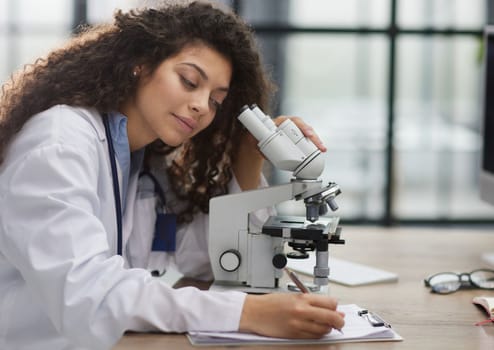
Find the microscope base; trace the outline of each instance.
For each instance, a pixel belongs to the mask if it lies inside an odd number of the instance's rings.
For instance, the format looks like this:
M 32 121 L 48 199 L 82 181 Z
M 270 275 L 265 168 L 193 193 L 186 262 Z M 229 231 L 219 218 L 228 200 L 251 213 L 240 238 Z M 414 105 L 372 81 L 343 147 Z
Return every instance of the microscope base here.
M 300 291 L 292 282 L 288 282 L 288 283 L 280 287 L 275 288 L 255 287 L 251 287 L 243 285 L 233 284 L 228 284 L 214 283 L 210 286 L 209 291 L 237 291 L 244 292 L 248 294 L 258 294 L 281 293 L 300 293 Z M 306 284 L 306 285 L 312 293 L 318 294 L 323 291 L 325 286 L 321 287 L 313 284 Z
M 276 288 L 256 287 L 252 287 L 244 285 L 235 284 L 215 283 L 210 286 L 209 291 L 237 291 L 244 292 L 250 294 L 258 294 L 279 293 L 288 292 L 287 288 L 280 287 Z

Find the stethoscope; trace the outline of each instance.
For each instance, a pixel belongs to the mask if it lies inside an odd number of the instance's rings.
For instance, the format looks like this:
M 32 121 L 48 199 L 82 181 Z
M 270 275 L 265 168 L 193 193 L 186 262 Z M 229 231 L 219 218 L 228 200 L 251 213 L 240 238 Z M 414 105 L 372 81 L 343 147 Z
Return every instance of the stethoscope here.
M 105 112 L 103 115 L 103 120 L 108 146 L 108 151 L 110 160 L 112 175 L 113 190 L 114 194 L 115 205 L 117 226 L 117 254 L 122 256 L 122 209 L 120 193 L 119 182 L 116 162 L 115 151 L 113 145 L 111 133 L 109 123 L 108 116 Z
M 153 182 L 155 192 L 157 193 L 160 202 L 157 208 L 157 213 L 158 217 L 154 237 L 152 250 L 165 251 L 175 250 L 175 240 L 173 237 L 171 247 L 169 243 L 170 236 L 168 236 L 168 241 L 163 241 L 162 232 L 163 228 L 159 226 L 160 223 L 165 222 L 165 230 L 171 229 L 174 236 L 176 229 L 176 218 L 174 214 L 164 214 L 163 212 L 166 207 L 166 201 L 164 192 L 158 181 L 152 173 L 148 171 L 144 171 L 139 174 L 139 177 L 146 176 Z M 104 113 L 103 116 L 103 120 L 108 146 L 108 150 L 112 174 L 112 179 L 116 213 L 117 229 L 117 254 L 122 256 L 122 209 L 119 183 L 115 152 L 109 124 L 108 114 Z M 163 246 L 164 243 L 166 247 Z

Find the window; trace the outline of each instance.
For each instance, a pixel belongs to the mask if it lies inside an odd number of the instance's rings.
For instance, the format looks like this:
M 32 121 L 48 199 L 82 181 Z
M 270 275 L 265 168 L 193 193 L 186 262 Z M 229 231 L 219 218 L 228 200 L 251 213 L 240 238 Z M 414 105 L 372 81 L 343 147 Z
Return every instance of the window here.
M 494 208 L 480 201 L 478 190 L 481 139 L 482 31 L 485 23 L 493 23 L 493 0 L 222 0 L 248 21 L 257 33 L 265 65 L 280 88 L 272 107 L 276 114 L 300 115 L 316 128 L 328 147 L 327 166 L 322 179 L 340 184 L 343 193 L 338 199 L 340 216 L 346 223 L 494 223 Z M 64 41 L 81 21 L 92 24 L 110 20 L 116 7 L 125 9 L 159 3 L 151 0 L 6 0 L 0 2 L 0 77 L 4 82 L 12 72 Z M 286 182 L 291 174 L 271 170 L 272 182 Z M 280 208 L 288 212 L 301 213 L 303 204 L 284 203 Z
M 240 14 L 252 24 L 259 37 L 265 60 L 280 88 L 275 106 L 277 113 L 299 115 L 315 126 L 329 149 L 323 180 L 338 182 L 342 189 L 339 214 L 346 222 L 402 223 L 433 222 L 437 223 L 494 222 L 494 209 L 479 199 L 478 180 L 481 142 L 479 130 L 481 117 L 481 40 L 483 27 L 488 21 L 490 2 L 483 0 L 396 0 L 312 1 L 295 0 L 285 1 L 239 0 L 234 3 Z M 282 210 L 303 215 L 303 205 L 289 202 L 279 206 Z M 291 175 L 274 170 L 271 181 L 286 182 Z
M 61 0 L 45 0 L 41 1 L 23 0 L 6 0 L 0 2 L 0 77 L 1 81 L 7 80 L 11 73 L 20 68 L 25 64 L 33 62 L 38 57 L 47 54 L 51 49 L 64 42 L 69 35 L 72 22 L 73 5 L 71 1 Z

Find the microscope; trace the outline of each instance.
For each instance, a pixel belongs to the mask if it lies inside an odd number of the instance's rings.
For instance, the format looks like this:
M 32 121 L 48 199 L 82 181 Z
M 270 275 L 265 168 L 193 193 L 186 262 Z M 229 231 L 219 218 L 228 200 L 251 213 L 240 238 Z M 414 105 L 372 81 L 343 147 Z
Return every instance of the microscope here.
M 279 282 L 288 258 L 308 258 L 308 251 L 315 251 L 316 261 L 314 268 L 314 286 L 316 290 L 328 284 L 329 262 L 328 244 L 345 244 L 340 237 L 339 217 L 322 216 L 328 212 L 328 207 L 333 211 L 339 209 L 334 198 L 341 193 L 339 186 L 333 182 L 325 186 L 319 178 L 324 168 L 325 161 L 320 150 L 310 141 L 290 119 L 285 120 L 279 127 L 257 105 L 243 107 L 238 119 L 259 142 L 258 147 L 263 154 L 276 168 L 293 172 L 293 177 L 289 183 L 215 197 L 210 200 L 209 223 L 209 254 L 215 281 L 212 287 L 220 289 L 235 289 L 251 292 L 267 292 L 280 288 Z M 249 227 L 249 215 L 256 210 L 269 207 L 288 200 L 304 201 L 307 216 L 270 216 L 261 227 Z M 285 243 L 294 250 L 286 253 Z

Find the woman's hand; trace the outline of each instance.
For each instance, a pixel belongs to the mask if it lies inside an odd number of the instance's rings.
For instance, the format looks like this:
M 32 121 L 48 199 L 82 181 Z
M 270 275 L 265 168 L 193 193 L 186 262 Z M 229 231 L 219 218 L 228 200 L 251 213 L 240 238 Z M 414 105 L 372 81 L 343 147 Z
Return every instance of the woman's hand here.
M 322 141 L 311 126 L 306 123 L 302 118 L 293 116 L 289 117 L 290 116 L 279 116 L 273 120 L 278 127 L 282 123 L 287 119 L 289 119 L 300 129 L 302 133 L 314 143 L 322 152 L 326 152 L 327 150 Z
M 334 328 L 341 329 L 344 325 L 344 314 L 340 312 L 336 311 L 337 303 L 335 299 L 327 296 L 312 294 L 299 294 L 285 293 L 283 294 L 247 295 L 244 305 L 240 322 L 240 331 L 246 331 L 273 337 L 292 338 L 319 338 L 331 331 Z
M 238 152 L 233 164 L 233 168 L 235 176 L 242 190 L 256 189 L 259 185 L 260 176 L 264 159 L 264 157 L 257 146 L 258 142 L 246 129 L 240 141 L 240 143 Z M 328 151 L 319 137 L 311 126 L 304 122 L 303 118 L 297 117 L 280 116 L 272 120 L 278 126 L 287 119 L 290 119 L 301 131 L 309 139 L 323 152 Z

